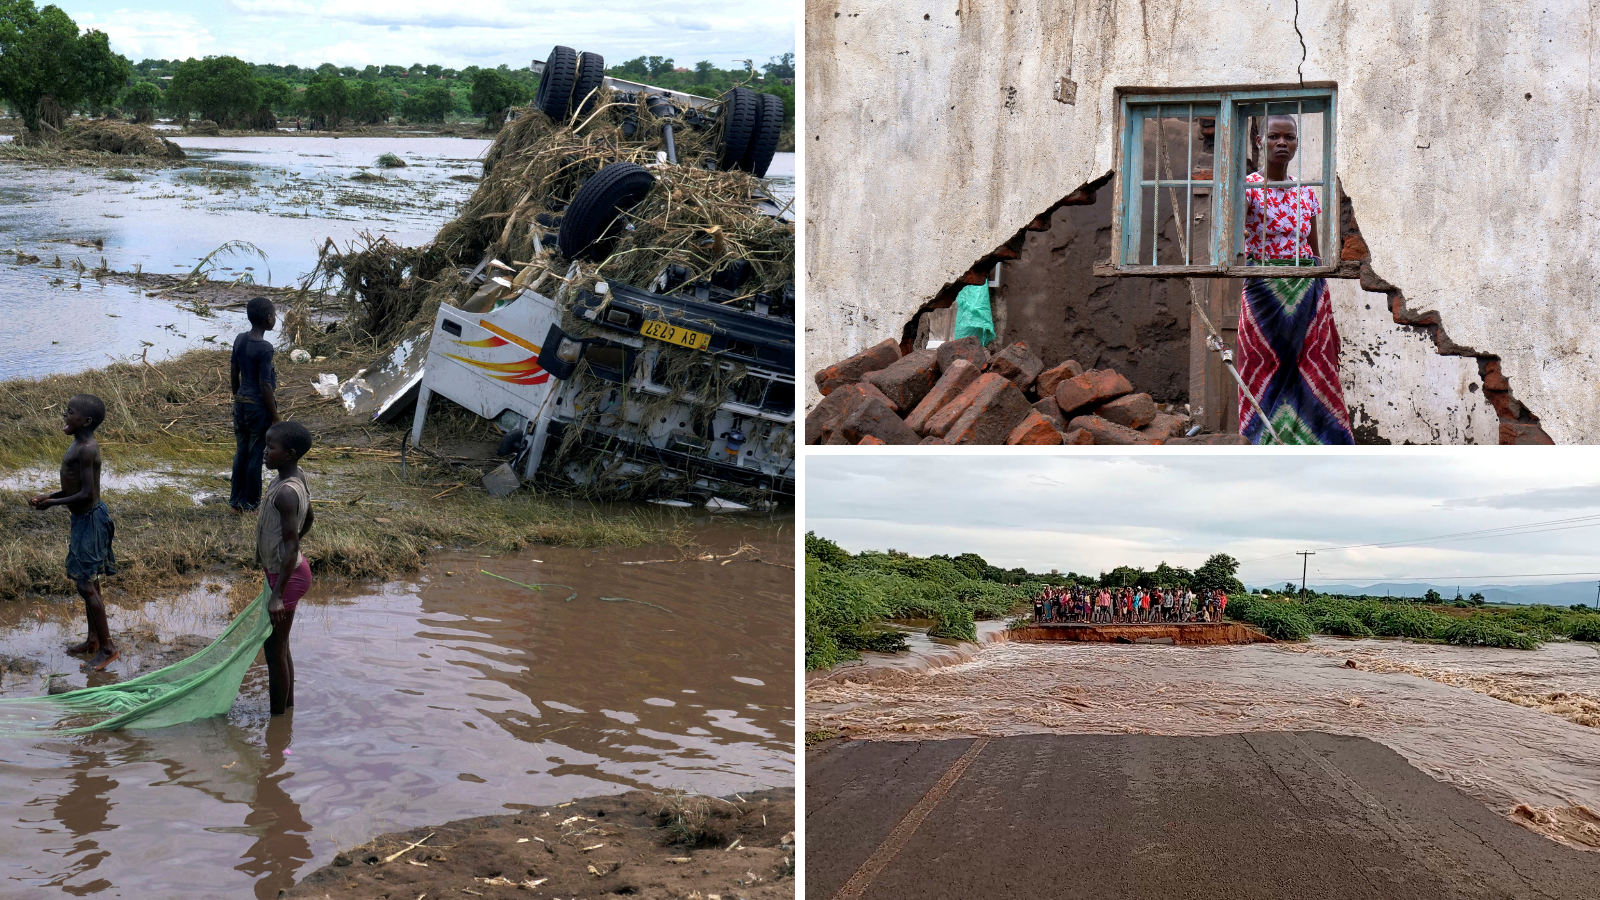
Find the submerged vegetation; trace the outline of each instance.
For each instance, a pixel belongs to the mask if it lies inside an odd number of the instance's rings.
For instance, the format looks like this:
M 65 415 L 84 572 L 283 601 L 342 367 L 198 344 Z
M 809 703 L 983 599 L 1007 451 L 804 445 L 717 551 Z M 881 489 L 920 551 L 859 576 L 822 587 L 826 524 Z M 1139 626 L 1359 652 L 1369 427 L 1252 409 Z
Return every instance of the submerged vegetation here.
M 903 635 L 884 626 L 886 619 L 932 619 L 929 636 L 975 640 L 975 618 L 999 618 L 1018 607 L 1045 585 L 1032 582 L 1016 585 L 1003 582 L 1007 572 L 989 566 L 973 553 L 954 559 L 946 557 L 918 558 L 894 551 L 850 554 L 831 541 L 808 532 L 805 545 L 806 583 L 805 589 L 806 669 L 823 669 L 856 657 L 861 650 L 893 651 L 906 649 Z
M 98 432 L 108 476 L 104 494 L 117 522 L 116 547 L 120 571 L 110 588 L 124 596 L 143 597 L 186 584 L 213 569 L 253 568 L 254 519 L 234 517 L 226 504 L 233 451 L 227 350 L 197 350 L 162 364 L 130 362 L 79 374 L 0 382 L 0 470 L 50 485 L 67 441 L 60 432 L 64 402 L 76 393 L 95 393 L 106 401 L 107 417 Z M 499 460 L 478 460 L 459 450 L 499 439 L 482 421 L 466 413 L 437 412 L 430 420 L 440 441 L 431 448 L 413 448 L 403 469 L 398 449 L 403 425 L 384 427 L 347 417 L 338 401 L 323 399 L 310 389 L 311 369 L 294 365 L 281 355 L 279 403 L 285 417 L 308 423 L 317 440 L 304 465 L 311 477 L 317 522 L 305 552 L 320 576 L 379 579 L 412 570 L 435 549 L 470 546 L 503 553 L 532 544 L 619 545 L 683 541 L 683 521 L 664 515 L 606 513 L 524 493 L 487 504 L 476 487 L 482 468 Z M 21 487 L 0 487 L 0 528 L 10 539 L 0 544 L 0 599 L 71 591 L 62 567 L 69 517 L 31 511 Z M 319 364 L 320 370 L 354 367 L 348 360 Z M 150 472 L 126 485 L 117 475 Z
M 1600 641 L 1600 612 L 1559 608 L 1545 605 L 1458 608 L 1408 599 L 1362 598 L 1309 594 L 1304 598 L 1269 592 L 1231 596 L 1226 612 L 1228 617 L 1254 626 L 1277 640 L 1302 641 L 1314 634 L 1355 637 L 1388 637 L 1462 645 L 1532 650 L 1544 641 L 1562 639 Z

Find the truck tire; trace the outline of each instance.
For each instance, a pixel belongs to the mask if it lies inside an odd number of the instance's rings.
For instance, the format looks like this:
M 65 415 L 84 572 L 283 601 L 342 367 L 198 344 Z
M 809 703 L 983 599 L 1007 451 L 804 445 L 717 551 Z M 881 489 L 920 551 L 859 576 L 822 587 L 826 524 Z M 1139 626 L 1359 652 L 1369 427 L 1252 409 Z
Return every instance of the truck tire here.
M 558 240 L 560 252 L 569 260 L 594 258 L 607 249 L 610 242 L 610 231 L 619 213 L 634 206 L 646 196 L 655 183 L 655 176 L 639 164 L 617 162 L 606 166 L 585 182 L 563 215 Z
M 758 94 L 760 103 L 756 126 L 740 168 L 753 174 L 758 178 L 764 177 L 771 163 L 777 147 L 784 116 L 783 100 L 775 94 Z
M 757 93 L 750 89 L 739 87 L 732 90 L 723 104 L 720 116 L 721 124 L 718 167 L 724 171 L 739 168 L 746 155 L 756 128 L 760 104 Z
M 575 85 L 572 95 L 572 103 L 578 105 L 577 114 L 580 118 L 588 116 L 598 105 L 599 96 L 596 90 L 602 86 L 605 75 L 603 58 L 600 54 L 584 52 L 579 57 Z
M 577 52 L 573 48 L 557 45 L 552 50 L 546 62 L 536 94 L 535 105 L 553 121 L 559 123 L 565 120 L 569 112 L 578 68 Z

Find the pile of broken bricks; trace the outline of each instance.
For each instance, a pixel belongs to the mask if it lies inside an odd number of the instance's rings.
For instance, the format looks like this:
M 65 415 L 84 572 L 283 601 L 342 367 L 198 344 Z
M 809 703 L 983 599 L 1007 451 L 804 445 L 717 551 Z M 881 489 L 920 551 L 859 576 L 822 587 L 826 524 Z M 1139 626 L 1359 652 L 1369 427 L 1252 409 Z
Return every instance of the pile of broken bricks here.
M 991 355 L 974 336 L 903 354 L 895 341 L 887 340 L 814 374 L 823 398 L 806 416 L 806 444 L 977 444 L 1052 445 L 1245 444 L 1239 434 L 1212 434 L 1184 437 L 1189 418 L 1162 410 L 1147 393 L 1136 393 L 1127 378 L 1111 369 L 1085 371 L 1072 359 L 1049 368 L 1020 341 Z

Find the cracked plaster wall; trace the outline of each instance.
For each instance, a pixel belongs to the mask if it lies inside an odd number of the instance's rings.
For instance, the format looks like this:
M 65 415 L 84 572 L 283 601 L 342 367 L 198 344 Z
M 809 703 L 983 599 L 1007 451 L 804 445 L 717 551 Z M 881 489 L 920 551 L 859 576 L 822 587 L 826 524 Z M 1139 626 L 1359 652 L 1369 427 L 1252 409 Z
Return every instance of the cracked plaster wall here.
M 1171 0 L 1072 0 L 807 2 L 806 370 L 814 370 L 899 332 L 920 305 L 1062 195 L 1113 167 L 1116 87 L 1293 86 L 1301 60 L 1292 2 L 1257 0 L 1215 5 Z M 1349 0 L 1301 6 L 1298 23 L 1308 49 L 1303 78 L 1339 85 L 1339 176 L 1356 206 L 1375 272 L 1403 289 L 1411 310 L 1437 310 L 1453 342 L 1501 357 L 1501 369 L 1556 442 L 1600 442 L 1600 306 L 1596 292 L 1600 258 L 1600 136 L 1600 1 L 1560 0 L 1532 4 L 1487 0 Z M 1405 440 L 1427 427 L 1484 441 L 1482 402 L 1458 385 L 1476 375 L 1470 359 L 1425 360 L 1430 350 L 1365 306 L 1369 296 L 1353 285 L 1336 291 L 1341 329 L 1347 327 L 1345 366 L 1376 342 L 1390 355 L 1374 376 L 1346 376 L 1352 408 L 1460 407 L 1454 415 L 1413 426 L 1397 419 L 1384 439 Z M 1078 84 L 1074 106 L 1054 101 L 1051 89 L 1061 75 Z M 807 407 L 818 398 L 808 382 Z

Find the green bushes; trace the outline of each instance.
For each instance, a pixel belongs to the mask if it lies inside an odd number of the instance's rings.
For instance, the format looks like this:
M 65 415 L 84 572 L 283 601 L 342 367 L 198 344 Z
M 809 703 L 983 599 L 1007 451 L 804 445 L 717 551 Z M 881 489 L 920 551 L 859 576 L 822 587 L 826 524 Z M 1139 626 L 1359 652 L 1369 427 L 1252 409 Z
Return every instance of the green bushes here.
M 1390 604 L 1382 606 L 1368 623 L 1375 635 L 1387 637 L 1403 637 L 1418 640 L 1435 639 L 1455 620 L 1425 607 L 1411 605 Z
M 1576 617 L 1566 635 L 1573 640 L 1596 642 L 1600 642 L 1600 615 L 1588 614 Z
M 1455 619 L 1436 635 L 1447 643 L 1468 646 L 1482 646 L 1529 650 L 1537 649 L 1541 642 L 1531 635 L 1513 630 L 1483 618 Z
M 1251 624 L 1275 640 L 1292 641 L 1304 641 L 1317 630 L 1311 618 L 1297 602 L 1277 602 L 1242 594 L 1238 600 L 1230 598 L 1227 613 L 1229 617 Z
M 808 669 L 826 668 L 857 656 L 861 650 L 905 650 L 904 635 L 881 627 L 885 619 L 930 619 L 929 636 L 969 640 L 976 640 L 975 618 L 1001 618 L 1027 603 L 1043 586 L 1031 583 L 1017 586 L 973 578 L 947 558 L 920 558 L 898 553 L 865 552 L 853 556 L 826 539 L 806 534 L 806 663 Z

